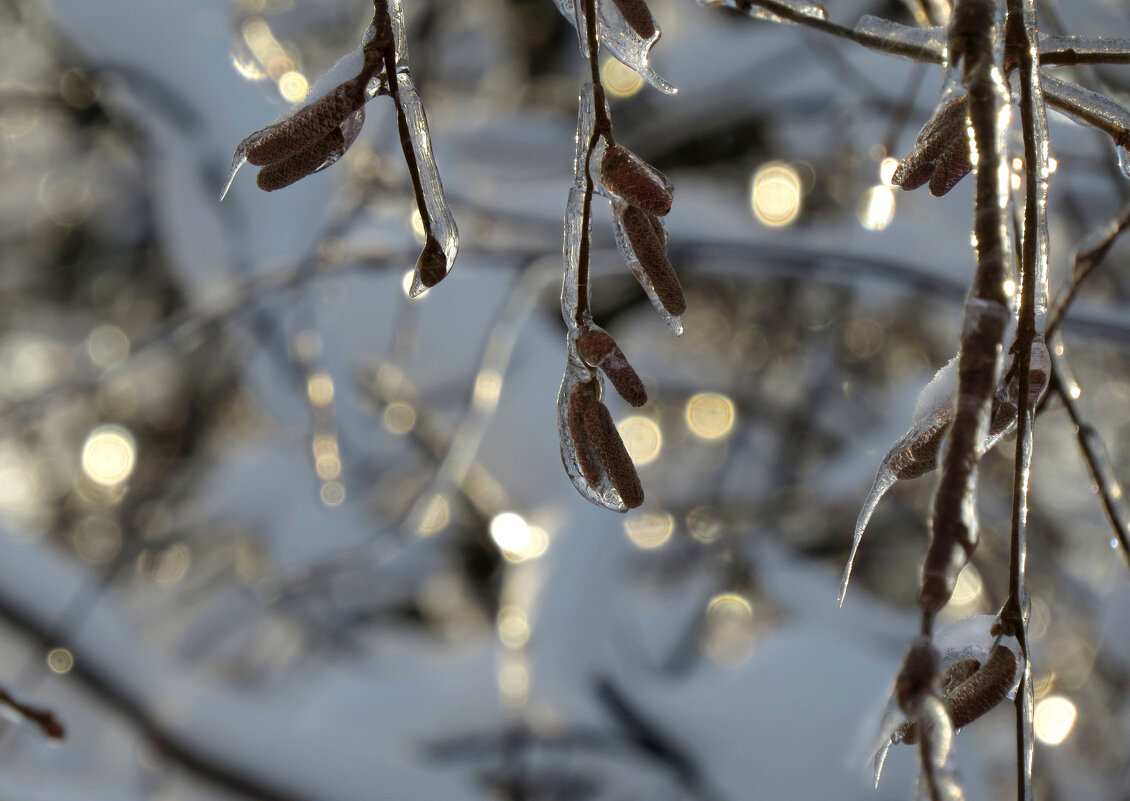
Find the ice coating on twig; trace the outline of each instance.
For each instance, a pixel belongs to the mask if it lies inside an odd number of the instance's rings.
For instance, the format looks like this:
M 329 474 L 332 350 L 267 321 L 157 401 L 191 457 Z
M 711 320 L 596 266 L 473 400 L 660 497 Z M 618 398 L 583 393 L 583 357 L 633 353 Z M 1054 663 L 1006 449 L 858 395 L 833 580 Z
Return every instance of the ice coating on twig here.
M 1081 64 L 1085 63 L 1122 64 L 1130 63 L 1130 39 L 1077 36 L 1045 36 L 1040 38 L 1040 64 Z
M 407 31 L 402 8 L 401 0 L 381 0 L 387 3 L 393 39 L 393 44 L 396 62 L 396 71 L 399 73 L 409 70 L 408 59 Z
M 1124 163 L 1122 154 L 1130 144 L 1130 110 L 1115 101 L 1108 96 L 1085 89 L 1076 84 L 1061 80 L 1049 75 L 1042 75 L 1044 97 L 1049 105 L 1081 122 L 1092 126 L 1108 134 L 1119 149 L 1120 168 Z
M 630 67 L 656 89 L 666 94 L 676 94 L 678 88 L 654 72 L 649 63 L 649 52 L 662 35 L 658 25 L 650 37 L 644 38 L 633 28 L 610 0 L 598 2 L 598 39 L 618 60 Z M 585 30 L 585 17 L 583 5 L 572 0 L 554 0 L 559 10 L 575 27 L 578 33 L 581 52 L 587 58 L 589 54 Z
M 754 18 L 775 22 L 793 22 L 797 16 L 823 20 L 827 17 L 826 11 L 822 6 L 802 0 L 738 0 L 698 0 L 699 5 L 705 7 L 725 6 L 742 12 Z
M 433 153 L 424 108 L 410 74 L 404 70 L 396 75 L 399 92 L 399 101 L 407 122 L 412 146 L 418 167 L 423 197 L 430 225 L 426 231 L 429 246 L 434 242 L 442 252 L 443 260 L 441 265 L 437 253 L 426 245 L 420 260 L 417 264 L 409 296 L 414 298 L 444 277 L 451 268 L 458 253 L 458 233 L 454 219 L 447 202 Z M 443 272 L 427 275 L 425 262 L 427 258 Z
M 591 442 L 586 421 L 586 406 L 602 403 L 603 382 L 596 370 L 585 363 L 578 350 L 577 341 L 587 331 L 595 329 L 588 309 L 587 294 L 582 305 L 579 293 L 589 290 L 579 282 L 581 248 L 590 233 L 585 228 L 584 209 L 587 181 L 586 168 L 596 120 L 594 86 L 585 83 L 580 90 L 573 184 L 570 189 L 565 213 L 563 254 L 564 266 L 561 300 L 561 312 L 567 328 L 567 364 L 557 400 L 558 431 L 561 456 L 566 472 L 577 491 L 590 502 L 614 511 L 626 512 L 629 506 L 614 485 Z M 640 497 L 631 499 L 636 506 L 643 498 L 640 490 Z
M 946 32 L 944 27 L 922 28 L 904 25 L 884 18 L 870 15 L 863 15 L 855 26 L 854 31 L 857 41 L 870 48 L 919 61 L 930 61 L 939 62 L 943 60 L 946 48 L 945 40 Z

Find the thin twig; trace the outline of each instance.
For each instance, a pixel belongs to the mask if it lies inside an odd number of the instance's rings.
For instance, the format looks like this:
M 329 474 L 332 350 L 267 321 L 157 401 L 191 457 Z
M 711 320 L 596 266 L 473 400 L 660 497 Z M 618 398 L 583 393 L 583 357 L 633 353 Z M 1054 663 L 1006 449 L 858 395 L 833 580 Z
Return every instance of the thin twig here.
M 1078 444 L 1087 466 L 1088 472 L 1099 494 L 1105 514 L 1129 569 L 1130 567 L 1130 507 L 1123 488 L 1119 481 L 1102 438 L 1096 428 L 1082 417 L 1075 399 L 1080 395 L 1077 384 L 1069 375 L 1060 356 L 1061 345 L 1057 342 L 1051 356 L 1052 374 L 1052 387 L 1063 403 L 1073 423 Z
M 606 111 L 605 96 L 601 80 L 599 60 L 599 41 L 597 25 L 597 0 L 585 0 L 586 34 L 595 111 L 595 123 L 584 153 L 585 165 L 585 183 L 582 207 L 581 238 L 578 256 L 577 285 L 577 299 L 575 320 L 578 325 L 584 325 L 590 313 L 589 296 L 592 200 L 595 191 L 591 175 L 590 162 L 592 151 L 602 135 L 610 135 L 611 123 Z
M 1104 260 L 1117 237 L 1130 226 L 1130 202 L 1120 210 L 1117 217 L 1089 234 L 1074 255 L 1074 267 L 1071 280 L 1059 293 L 1050 314 L 1046 332 L 1046 337 L 1049 342 L 1057 331 L 1082 284 Z
M 1020 106 L 1025 152 L 1026 184 L 1023 247 L 1021 265 L 1021 299 L 1015 346 L 1015 357 L 1018 370 L 1017 435 L 1011 523 L 1009 596 L 1000 615 L 1005 632 L 1017 638 L 1024 663 L 1021 681 L 1016 697 L 1017 801 L 1028 801 L 1032 796 L 1031 778 L 1033 752 L 1031 673 L 1027 639 L 1028 603 L 1026 582 L 1028 489 L 1033 446 L 1032 407 L 1029 386 L 1032 348 L 1045 321 L 1047 300 L 1047 233 L 1046 222 L 1047 170 L 1047 126 L 1037 54 L 1035 0 L 1008 0 L 1006 31 L 1007 46 L 1019 56 L 1021 100 Z

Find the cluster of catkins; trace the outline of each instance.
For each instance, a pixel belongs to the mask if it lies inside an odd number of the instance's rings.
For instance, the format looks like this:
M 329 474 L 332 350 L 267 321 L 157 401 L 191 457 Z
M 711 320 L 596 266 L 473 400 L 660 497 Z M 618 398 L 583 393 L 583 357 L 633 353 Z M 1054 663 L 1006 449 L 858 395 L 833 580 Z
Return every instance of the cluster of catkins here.
M 619 512 L 638 507 L 645 499 L 636 469 L 603 402 L 602 375 L 632 407 L 646 403 L 646 393 L 639 378 L 611 336 L 593 323 L 589 309 L 587 271 L 592 196 L 597 193 L 611 201 L 617 245 L 625 262 L 663 318 L 679 334 L 682 330 L 681 317 L 687 307 L 682 287 L 667 257 L 667 232 L 662 219 L 671 209 L 673 186 L 663 174 L 614 141 L 601 87 L 587 84 L 581 92 L 574 184 L 566 213 L 565 278 L 562 295 L 562 313 L 568 327 L 569 358 L 558 402 L 562 460 L 577 490 L 591 502 Z
M 355 141 L 364 123 L 364 104 L 373 97 L 386 94 L 394 101 L 402 149 L 410 176 L 426 239 L 409 293 L 413 298 L 440 281 L 449 272 L 458 250 L 458 232 L 447 204 L 432 152 L 426 117 L 408 66 L 405 26 L 400 0 L 374 0 L 374 18 L 358 49 L 344 58 L 316 84 L 305 103 L 294 108 L 275 123 L 249 135 L 238 145 L 221 199 L 227 194 L 238 170 L 246 163 L 261 167 L 256 179 L 259 187 L 267 192 L 282 189 L 337 162 Z

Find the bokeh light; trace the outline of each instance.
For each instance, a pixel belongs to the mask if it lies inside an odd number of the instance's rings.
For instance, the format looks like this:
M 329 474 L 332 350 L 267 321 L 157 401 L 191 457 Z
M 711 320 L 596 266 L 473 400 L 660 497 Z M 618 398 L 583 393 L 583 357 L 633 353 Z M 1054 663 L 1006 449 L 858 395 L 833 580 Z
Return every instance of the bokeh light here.
M 307 78 L 301 73 L 294 70 L 290 70 L 281 76 L 278 84 L 280 93 L 287 102 L 294 103 L 300 102 L 306 98 L 310 87 Z
M 68 673 L 73 669 L 75 662 L 73 655 L 67 648 L 55 648 L 50 651 L 47 656 L 47 664 L 50 670 L 57 674 L 64 674 Z
M 611 95 L 619 97 L 629 97 L 639 92 L 643 85 L 643 79 L 632 69 L 615 58 L 609 57 L 604 60 L 601 69 L 601 76 L 604 87 Z
M 643 549 L 653 549 L 661 546 L 670 539 L 675 528 L 675 521 L 673 516 L 666 512 L 650 512 L 629 516 L 624 522 L 625 532 L 634 545 Z
M 517 606 L 510 605 L 502 608 L 499 612 L 497 618 L 497 630 L 500 642 L 507 648 L 519 649 L 525 646 L 530 636 L 530 630 L 527 616 L 524 610 Z
M 1075 705 L 1065 697 L 1059 696 L 1049 696 L 1040 700 L 1035 707 L 1033 722 L 1035 735 L 1040 742 L 1049 745 L 1057 745 L 1063 742 L 1071 732 L 1077 717 L 1077 711 Z
M 791 224 L 799 214 L 801 206 L 801 181 L 796 168 L 782 162 L 771 162 L 759 168 L 753 177 L 750 196 L 752 211 L 757 220 L 770 227 L 782 227 Z
M 866 190 L 860 200 L 858 208 L 858 217 L 863 228 L 873 231 L 880 231 L 886 228 L 894 218 L 896 203 L 894 194 L 891 188 L 883 185 L 875 185 Z
M 734 404 L 727 396 L 716 393 L 699 393 L 689 399 L 686 406 L 686 419 L 689 429 L 698 437 L 709 440 L 722 438 L 730 434 L 735 423 L 736 416 Z
M 394 402 L 387 406 L 382 417 L 383 426 L 391 433 L 397 435 L 405 435 L 413 429 L 416 423 L 416 412 L 413 406 L 403 402 Z
M 427 503 L 418 526 L 418 534 L 425 536 L 437 533 L 443 530 L 450 521 L 450 509 L 447 499 L 441 495 L 434 495 Z
M 307 392 L 311 403 L 315 406 L 328 406 L 333 400 L 335 391 L 334 384 L 331 376 L 324 372 L 316 372 L 310 376 L 307 382 Z
M 105 487 L 114 487 L 126 481 L 135 467 L 136 449 L 133 437 L 127 429 L 117 425 L 103 425 L 90 432 L 83 448 L 81 462 L 83 471 L 89 480 L 98 485 Z
M 638 466 L 646 465 L 654 461 L 659 456 L 662 446 L 662 433 L 657 423 L 649 418 L 637 415 L 627 418 L 619 424 L 618 431 L 633 462 Z

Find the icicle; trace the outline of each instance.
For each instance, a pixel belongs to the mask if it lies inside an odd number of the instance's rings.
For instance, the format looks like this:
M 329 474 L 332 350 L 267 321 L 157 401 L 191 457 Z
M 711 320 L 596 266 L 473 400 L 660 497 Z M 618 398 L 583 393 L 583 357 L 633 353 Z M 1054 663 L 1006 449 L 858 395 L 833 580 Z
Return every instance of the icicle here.
M 401 107 L 408 123 L 410 139 L 417 163 L 427 213 L 430 220 L 429 241 L 438 245 L 439 252 L 426 247 L 417 266 L 409 296 L 413 298 L 443 278 L 451 268 L 458 253 L 458 233 L 453 216 L 447 204 L 439 174 L 433 155 L 424 108 L 410 75 L 407 71 L 396 74 Z M 429 257 L 437 268 L 430 276 L 426 275 L 424 260 Z M 442 252 L 442 264 L 439 258 Z
M 624 17 L 612 2 L 602 2 L 598 1 L 598 39 L 618 60 L 630 67 L 656 89 L 666 94 L 677 94 L 677 87 L 660 77 L 649 65 L 649 52 L 662 35 L 659 26 L 655 25 L 653 34 L 646 38 L 640 35 Z M 583 55 L 588 58 L 586 23 L 583 4 L 574 0 L 554 0 L 559 10 L 575 27 L 578 33 L 580 48 Z

